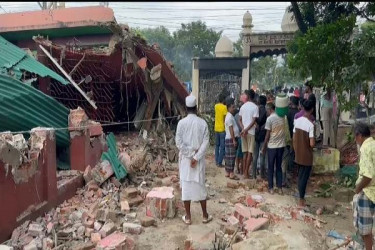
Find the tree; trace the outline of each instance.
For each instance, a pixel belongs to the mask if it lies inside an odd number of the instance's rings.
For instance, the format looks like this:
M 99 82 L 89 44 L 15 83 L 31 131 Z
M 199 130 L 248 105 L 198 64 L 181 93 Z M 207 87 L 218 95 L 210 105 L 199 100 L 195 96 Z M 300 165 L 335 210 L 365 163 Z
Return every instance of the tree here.
M 242 39 L 240 38 L 233 44 L 234 46 L 234 51 L 233 56 L 236 57 L 242 57 L 243 55 Z
M 155 43 L 159 44 L 159 45 L 162 50 L 163 54 L 166 58 L 168 60 L 173 62 L 174 56 L 173 50 L 174 46 L 174 42 L 173 37 L 169 30 L 165 27 L 164 26 L 160 26 L 156 28 L 153 28 L 137 29 L 138 31 L 150 45 Z
M 220 37 L 222 33 L 222 31 L 217 32 L 212 29 L 208 29 L 205 23 L 201 21 L 197 21 L 186 24 L 181 24 L 181 28 L 173 33 L 173 37 L 175 44 L 174 52 L 175 56 L 174 61 L 176 70 L 182 80 L 186 81 L 191 80 L 192 61 L 190 60 L 194 57 L 213 57 L 216 44 Z
M 290 49 L 288 56 L 288 60 L 291 68 L 298 70 L 304 77 L 312 76 L 312 84 L 315 86 L 331 88 L 336 91 L 338 98 L 338 102 L 343 110 L 350 110 L 353 106 L 353 102 L 346 101 L 344 91 L 349 92 L 354 90 L 357 85 L 362 81 L 358 70 L 353 66 L 352 49 L 352 43 L 350 40 L 355 23 L 355 16 L 351 17 L 345 17 L 333 23 L 327 24 L 322 24 L 308 30 L 305 35 L 296 37 L 295 45 L 299 49 L 295 52 L 295 47 Z
M 216 44 L 220 37 L 222 32 L 217 32 L 212 29 L 207 28 L 206 24 L 201 21 L 197 21 L 186 24 L 181 24 L 181 28 L 171 34 L 167 28 L 163 26 L 157 27 L 158 28 L 135 29 L 135 31 L 147 40 L 149 44 L 158 43 L 166 59 L 172 61 L 174 65 L 174 68 L 177 74 L 182 81 L 190 81 L 192 73 L 192 64 L 191 59 L 194 57 L 213 57 Z
M 361 17 L 367 19 L 368 21 L 375 22 L 375 19 L 371 18 L 375 13 L 375 3 L 371 2 L 364 2 L 361 7 L 359 2 L 291 2 L 291 6 L 289 7 L 289 11 L 293 12 L 294 17 L 301 32 L 305 34 L 309 28 L 313 28 L 320 24 L 327 24 L 332 23 L 340 19 L 342 16 L 347 17 L 353 15 Z

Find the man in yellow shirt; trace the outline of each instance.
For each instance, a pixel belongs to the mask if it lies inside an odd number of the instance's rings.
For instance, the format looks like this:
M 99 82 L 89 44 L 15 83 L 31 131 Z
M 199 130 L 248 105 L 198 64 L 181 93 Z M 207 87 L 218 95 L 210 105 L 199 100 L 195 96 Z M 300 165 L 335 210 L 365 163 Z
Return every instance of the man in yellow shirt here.
M 354 225 L 363 239 L 366 250 L 371 250 L 373 242 L 372 230 L 373 226 L 375 209 L 375 182 L 371 180 L 375 179 L 375 139 L 371 135 L 370 129 L 368 125 L 363 123 L 358 123 L 355 128 L 355 136 L 356 142 L 360 147 L 359 177 L 356 183 L 355 194 L 353 199 L 354 221 Z
M 216 143 L 215 152 L 215 159 L 217 167 L 223 167 L 223 159 L 225 155 L 225 124 L 224 126 L 225 117 L 227 113 L 227 108 L 225 104 L 224 103 L 225 97 L 222 93 L 220 96 L 219 94 L 219 101 L 215 106 L 215 123 L 214 127 L 215 133 L 215 139 Z

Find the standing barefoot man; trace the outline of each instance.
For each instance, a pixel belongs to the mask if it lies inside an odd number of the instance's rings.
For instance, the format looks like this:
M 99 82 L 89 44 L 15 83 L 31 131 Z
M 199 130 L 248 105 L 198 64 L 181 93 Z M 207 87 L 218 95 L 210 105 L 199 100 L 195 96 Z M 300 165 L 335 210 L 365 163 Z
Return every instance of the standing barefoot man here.
M 191 225 L 191 218 L 190 207 L 191 201 L 200 201 L 203 214 L 203 223 L 207 223 L 212 220 L 212 216 L 209 216 L 206 209 L 207 191 L 205 185 L 205 155 L 209 142 L 209 135 L 207 123 L 203 119 L 198 117 L 197 112 L 196 99 L 192 94 L 185 99 L 188 116 L 179 121 L 176 132 L 176 145 L 179 150 L 179 171 L 180 183 L 182 190 L 182 200 L 184 203 L 186 214 L 182 218 L 185 224 Z

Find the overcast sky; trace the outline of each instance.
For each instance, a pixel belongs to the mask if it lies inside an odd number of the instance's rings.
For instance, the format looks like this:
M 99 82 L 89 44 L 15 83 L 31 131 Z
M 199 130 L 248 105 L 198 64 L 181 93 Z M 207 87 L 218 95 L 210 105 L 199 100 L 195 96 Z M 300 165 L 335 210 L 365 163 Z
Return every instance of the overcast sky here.
M 253 18 L 254 31 L 281 31 L 281 21 L 286 8 L 291 2 L 109 2 L 109 5 L 114 11 L 116 19 L 119 23 L 127 23 L 131 27 L 148 27 L 153 28 L 161 25 L 165 26 L 172 32 L 179 28 L 181 23 L 185 23 L 200 20 L 205 21 L 208 27 L 212 28 L 217 31 L 221 30 L 234 42 L 238 39 L 241 29 L 243 15 L 248 10 L 252 14 Z M 37 2 L 0 2 L 0 14 L 8 12 L 18 12 L 39 10 L 40 8 Z M 66 2 L 66 7 L 94 6 L 99 4 L 99 2 Z

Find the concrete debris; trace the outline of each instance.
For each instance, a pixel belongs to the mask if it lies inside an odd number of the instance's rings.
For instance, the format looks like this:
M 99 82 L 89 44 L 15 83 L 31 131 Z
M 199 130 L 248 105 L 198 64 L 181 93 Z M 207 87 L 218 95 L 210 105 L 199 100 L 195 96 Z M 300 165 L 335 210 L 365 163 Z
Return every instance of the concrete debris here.
M 138 188 L 132 187 L 128 187 L 127 181 L 121 183 L 116 180 L 110 178 L 113 173 L 108 174 L 108 170 L 111 169 L 109 162 L 103 161 L 93 168 L 87 166 L 85 173 L 85 180 L 86 184 L 82 189 L 78 189 L 75 196 L 50 211 L 43 216 L 38 218 L 32 222 L 28 221 L 15 229 L 12 234 L 12 237 L 8 244 L 11 247 L 18 249 L 91 249 L 96 247 L 99 249 L 113 249 L 107 247 L 113 244 L 124 247 L 115 249 L 133 249 L 135 246 L 134 240 L 123 234 L 115 231 L 119 229 L 129 231 L 138 235 L 143 230 L 141 224 L 135 224 L 137 213 L 130 213 L 131 207 L 135 208 L 145 200 L 140 194 L 146 192 L 145 197 L 149 190 L 143 186 L 142 193 Z M 62 180 L 78 174 L 80 172 L 71 170 L 69 171 L 60 171 L 57 178 Z M 147 226 L 154 225 L 155 221 L 150 221 L 142 220 L 142 225 Z M 129 223 L 128 227 L 123 225 L 126 220 Z M 96 246 L 101 244 L 102 248 Z M 112 235 L 112 238 L 107 238 Z
M 146 140 L 136 134 L 134 137 L 123 137 L 118 139 L 117 146 L 119 153 L 119 159 L 126 168 L 128 173 L 133 176 L 156 175 L 159 173 L 165 173 L 169 170 L 177 171 L 177 166 L 173 164 L 177 162 L 178 154 L 178 150 L 175 144 L 174 132 L 165 128 L 161 128 L 156 131 L 149 131 Z M 179 176 L 176 172 L 175 176 Z M 170 175 L 168 175 L 163 177 L 164 178 Z
M 262 230 L 255 232 L 251 233 L 247 239 L 238 243 L 234 244 L 232 247 L 233 250 L 242 250 L 253 249 L 266 250 L 270 249 L 275 250 L 284 250 L 288 249 L 288 245 L 284 239 L 282 237 L 271 232 L 266 230 Z
M 146 215 L 152 217 L 161 219 L 168 218 L 173 218 L 176 214 L 176 200 L 174 195 L 174 191 L 172 187 L 155 187 L 147 194 L 146 199 Z
M 125 222 L 123 225 L 123 232 L 125 233 L 136 234 L 138 235 L 142 233 L 143 229 L 141 225 L 133 223 L 129 223 Z

